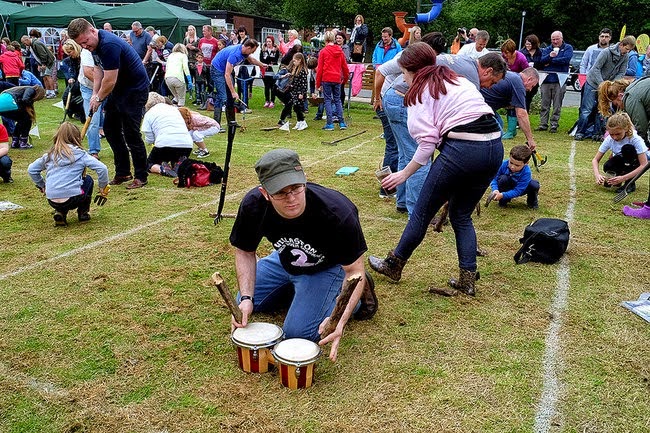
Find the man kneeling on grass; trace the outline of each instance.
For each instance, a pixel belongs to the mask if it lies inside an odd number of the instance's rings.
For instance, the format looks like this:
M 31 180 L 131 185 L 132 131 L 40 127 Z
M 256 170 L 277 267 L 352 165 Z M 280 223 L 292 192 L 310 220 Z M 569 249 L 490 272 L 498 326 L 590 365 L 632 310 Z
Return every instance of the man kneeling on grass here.
M 287 338 L 305 338 L 323 345 L 331 342 L 330 359 L 335 361 L 345 325 L 351 316 L 360 321 L 370 319 L 376 312 L 378 303 L 374 291 L 374 284 L 365 270 L 363 256 L 367 249 L 356 206 L 341 193 L 307 181 L 297 153 L 286 149 L 275 149 L 260 157 L 255 167 L 261 185 L 248 192 L 242 201 L 230 237 L 230 242 L 235 248 L 235 262 L 239 286 L 238 301 L 243 314 L 242 324 L 232 320 L 234 327 L 245 327 L 253 312 L 273 312 L 289 307 L 283 328 Z M 320 334 L 327 325 L 345 280 L 356 275 L 362 277 L 356 287 L 334 332 L 321 341 Z M 256 261 L 256 251 L 263 237 L 270 241 L 276 251 Z

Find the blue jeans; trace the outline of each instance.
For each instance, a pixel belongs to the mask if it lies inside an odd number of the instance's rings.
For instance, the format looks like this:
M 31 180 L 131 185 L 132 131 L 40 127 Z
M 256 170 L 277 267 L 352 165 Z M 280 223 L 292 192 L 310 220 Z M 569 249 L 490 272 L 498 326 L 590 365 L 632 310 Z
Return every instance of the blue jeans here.
M 104 101 L 98 109 L 96 113 L 94 113 L 88 128 L 87 133 L 89 148 L 89 153 L 94 154 L 98 154 L 101 150 L 99 130 L 100 128 L 101 113 L 104 107 Z M 89 116 L 90 108 L 90 99 L 92 95 L 93 89 L 80 85 L 80 88 L 83 99 L 83 105 L 86 116 Z
M 582 91 L 582 95 L 579 111 L 579 117 L 577 127 L 576 134 L 586 135 L 592 119 L 594 122 L 594 126 L 593 134 L 599 134 L 600 128 L 599 114 L 597 113 L 598 93 L 598 89 L 593 87 L 586 81 Z
M 211 77 L 214 88 L 214 117 L 220 124 L 222 108 L 225 104 L 227 109 L 234 107 L 234 100 L 231 93 L 228 88 L 224 74 L 213 67 L 210 70 Z
M 399 167 L 399 154 L 397 142 L 386 114 L 383 109 L 378 109 L 376 113 L 382 124 L 385 142 L 385 151 L 382 166 L 390 166 L 392 172 L 398 171 Z M 406 208 L 405 190 L 406 186 L 402 184 L 397 187 L 396 202 L 396 206 L 400 208 Z
M 3 180 L 7 181 L 11 176 L 12 161 L 10 157 L 7 155 L 3 155 L 5 156 L 0 157 L 0 176 Z
M 254 297 L 254 312 L 276 312 L 281 309 L 289 307 L 283 326 L 286 338 L 304 338 L 316 342 L 320 340 L 318 329 L 321 322 L 330 315 L 336 305 L 336 298 L 340 292 L 345 273 L 342 267 L 338 265 L 312 275 L 292 275 L 285 270 L 280 261 L 278 253 L 274 251 L 268 256 L 260 259 L 257 263 L 256 279 Z
M 408 131 L 407 120 L 407 109 L 404 105 L 404 98 L 398 94 L 391 88 L 385 94 L 383 98 L 383 107 L 398 149 L 398 169 L 401 170 L 411 161 L 417 148 L 417 144 Z M 405 200 L 406 206 L 409 216 L 413 213 L 414 208 L 427 175 L 431 164 L 428 161 L 427 164 L 419 169 L 411 176 L 407 180 L 405 184 Z
M 395 256 L 407 260 L 422 241 L 432 218 L 445 203 L 449 201 L 449 218 L 455 234 L 457 251 L 460 269 L 476 272 L 476 236 L 471 216 L 474 209 L 495 175 L 503 159 L 503 143 L 499 138 L 488 141 L 470 141 L 451 139 L 445 139 L 442 144 L 441 153 L 432 164 L 413 212 L 395 250 Z
M 326 116 L 327 116 L 326 124 L 330 126 L 333 122 L 333 116 L 337 117 L 339 121 L 344 123 L 343 111 L 341 102 L 340 83 L 324 82 L 322 84 Z

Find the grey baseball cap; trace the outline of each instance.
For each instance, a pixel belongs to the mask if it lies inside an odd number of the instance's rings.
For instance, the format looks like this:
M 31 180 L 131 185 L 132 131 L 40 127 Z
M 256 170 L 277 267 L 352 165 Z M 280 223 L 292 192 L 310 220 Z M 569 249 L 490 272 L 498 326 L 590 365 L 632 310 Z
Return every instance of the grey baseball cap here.
M 306 183 L 306 178 L 297 153 L 288 149 L 275 149 L 264 154 L 257 162 L 255 168 L 259 180 L 266 191 L 270 194 L 274 194 L 286 187 L 290 185 Z

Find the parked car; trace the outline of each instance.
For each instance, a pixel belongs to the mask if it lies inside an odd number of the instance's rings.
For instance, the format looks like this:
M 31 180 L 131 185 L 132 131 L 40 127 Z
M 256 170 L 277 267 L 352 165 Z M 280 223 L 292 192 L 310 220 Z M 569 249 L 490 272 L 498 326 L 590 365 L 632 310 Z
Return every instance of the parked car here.
M 585 52 L 586 51 L 574 50 L 570 63 L 569 74 L 570 72 L 569 78 L 567 82 L 567 87 L 572 86 L 576 92 L 581 90 L 581 85 L 578 76 L 580 69 L 580 64 Z

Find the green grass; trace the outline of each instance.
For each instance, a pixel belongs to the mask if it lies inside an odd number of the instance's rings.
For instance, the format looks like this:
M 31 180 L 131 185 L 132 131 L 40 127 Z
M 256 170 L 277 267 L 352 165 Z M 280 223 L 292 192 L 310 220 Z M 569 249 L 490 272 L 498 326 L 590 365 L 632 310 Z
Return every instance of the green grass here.
M 81 225 L 71 213 L 68 228 L 54 228 L 50 207 L 25 174 L 27 165 L 46 150 L 63 113 L 46 100 L 36 104 L 41 137 L 30 151 L 13 151 L 15 184 L 0 184 L 0 199 L 20 204 L 25 209 L 1 213 L 0 276 L 29 267 L 0 281 L 0 431 L 5 432 L 333 432 L 376 432 L 432 431 L 447 432 L 531 432 L 542 388 L 542 360 L 558 265 L 514 264 L 513 258 L 525 225 L 539 217 L 564 217 L 569 198 L 568 160 L 572 141 L 564 133 L 577 118 L 577 109 L 563 109 L 560 134 L 536 133 L 537 144 L 550 161 L 535 176 L 542 185 L 539 211 L 528 210 L 522 197 L 505 210 L 493 205 L 474 218 L 480 244 L 490 255 L 479 259 L 480 278 L 477 299 L 436 297 L 427 293 L 427 286 L 444 284 L 457 270 L 454 232 L 429 233 L 405 269 L 403 280 L 396 284 L 376 275 L 380 309 L 373 321 L 348 323 L 336 364 L 324 358 L 318 362 L 314 387 L 294 392 L 280 386 L 276 373 L 246 374 L 239 370 L 229 336 L 229 317 L 208 277 L 218 269 L 234 291 L 236 287 L 233 257 L 228 238 L 233 221 L 227 218 L 216 227 L 208 214 L 216 209 L 220 186 L 178 190 L 169 179 L 151 175 L 148 187 L 134 191 L 114 186 L 105 207 L 91 209 L 92 221 Z M 595 186 L 590 163 L 598 144 L 588 141 L 576 143 L 577 200 L 568 255 L 571 287 L 561 332 L 561 390 L 556 432 L 645 432 L 649 430 L 649 325 L 619 306 L 620 301 L 633 299 L 647 289 L 645 270 L 648 266 L 650 236 L 645 221 L 623 218 L 620 205 L 611 205 L 612 192 Z M 382 255 L 396 244 L 407 220 L 391 201 L 380 200 L 374 172 L 384 155 L 380 126 L 368 104 L 353 104 L 348 131 L 323 132 L 311 107 L 306 132 L 259 131 L 261 127 L 275 125 L 281 108 L 262 110 L 261 89 L 256 88 L 252 109 L 235 139 L 225 212 L 234 214 L 244 193 L 257 184 L 253 166 L 261 154 L 276 147 L 297 149 L 310 180 L 343 191 L 358 206 L 370 254 Z M 222 134 L 207 140 L 211 160 L 223 165 L 226 136 Z M 346 164 L 361 167 L 355 175 L 336 178 L 335 171 Z M 626 202 L 645 199 L 649 189 L 641 182 Z M 332 147 L 321 144 L 363 130 L 368 132 Z M 102 158 L 113 175 L 112 154 L 103 140 Z M 261 316 L 257 320 L 282 323 L 282 315 Z M 506 149 L 525 140 L 520 134 L 504 144 Z M 266 241 L 259 251 L 271 251 Z

